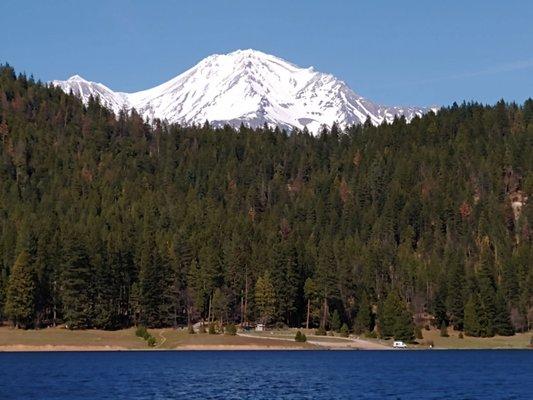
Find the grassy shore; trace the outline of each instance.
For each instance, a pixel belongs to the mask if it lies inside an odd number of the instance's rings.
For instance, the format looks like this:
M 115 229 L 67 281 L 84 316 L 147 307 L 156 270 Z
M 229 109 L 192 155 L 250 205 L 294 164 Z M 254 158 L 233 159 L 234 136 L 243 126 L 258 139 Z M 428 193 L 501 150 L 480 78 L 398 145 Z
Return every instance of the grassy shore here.
M 0 351 L 51 351 L 56 350 L 60 351 L 77 350 L 95 351 L 108 350 L 146 350 L 150 349 L 171 350 L 219 350 L 300 349 L 312 349 L 317 347 L 311 344 L 284 340 L 274 340 L 258 337 L 248 337 L 223 335 L 195 334 L 189 334 L 185 329 L 175 330 L 170 328 L 166 329 L 150 329 L 149 331 L 157 340 L 155 347 L 149 347 L 144 340 L 136 336 L 134 328 L 115 331 L 91 330 L 81 330 L 71 331 L 60 327 L 37 330 L 29 330 L 13 329 L 5 326 L 0 328 Z
M 496 336 L 488 338 L 480 338 L 465 336 L 459 339 L 459 332 L 449 329 L 448 332 L 449 337 L 440 337 L 440 330 L 432 329 L 431 331 L 423 330 L 424 339 L 420 341 L 422 347 L 428 347 L 428 342 L 432 341 L 435 349 L 515 349 L 528 348 L 533 332 L 525 333 L 519 333 L 512 336 Z
M 242 333 L 236 336 L 200 334 L 190 334 L 184 329 L 149 329 L 150 333 L 156 338 L 156 347 L 149 347 L 144 340 L 136 336 L 134 328 L 115 331 L 89 330 L 71 331 L 60 327 L 37 330 L 21 330 L 4 326 L 0 328 L 0 351 L 59 351 L 146 350 L 150 349 L 163 350 L 263 350 L 342 349 L 381 350 L 392 349 L 392 340 L 369 339 L 362 337 L 343 338 L 338 336 L 315 336 L 313 330 L 304 331 L 308 338 L 307 344 L 294 342 L 295 329 L 287 330 Z M 410 345 L 411 349 L 427 349 L 432 342 L 435 349 L 513 349 L 528 348 L 532 333 L 523 333 L 508 337 L 479 338 L 467 337 L 460 339 L 457 332 L 449 331 L 449 337 L 441 337 L 438 330 L 424 331 L 424 339 L 419 341 L 420 345 Z
M 448 333 L 450 337 L 440 337 L 440 330 L 434 329 L 422 331 L 424 338 L 417 340 L 418 344 L 409 345 L 409 349 L 428 349 L 431 343 L 433 349 L 523 349 L 530 348 L 529 345 L 533 332 L 525 333 L 519 333 L 512 336 L 497 336 L 489 338 L 481 338 L 465 336 L 461 339 L 458 332 L 450 329 Z M 343 338 L 338 335 L 332 336 L 314 336 L 314 330 L 304 331 L 308 338 L 308 342 L 333 348 L 348 348 L 371 349 L 375 350 L 392 348 L 393 339 L 386 340 L 367 338 L 363 336 L 357 337 Z M 290 331 L 274 331 L 270 332 L 255 332 L 251 335 L 258 337 L 289 338 L 294 336 L 294 332 Z

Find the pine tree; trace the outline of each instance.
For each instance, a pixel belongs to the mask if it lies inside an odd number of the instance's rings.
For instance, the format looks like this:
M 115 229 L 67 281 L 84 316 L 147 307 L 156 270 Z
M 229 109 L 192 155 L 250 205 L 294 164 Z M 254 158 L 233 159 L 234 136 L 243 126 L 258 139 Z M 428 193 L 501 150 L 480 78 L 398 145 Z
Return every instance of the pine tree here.
M 340 329 L 342 324 L 339 312 L 335 309 L 332 315 L 330 323 L 330 327 L 332 331 L 339 332 Z
M 472 336 L 476 336 L 476 337 L 481 335 L 481 329 L 478 317 L 478 312 L 480 307 L 480 303 L 477 294 L 472 294 L 467 302 L 465 306 L 464 313 L 464 330 L 466 335 Z
M 381 335 L 386 338 L 393 337 L 397 340 L 401 340 L 410 341 L 414 339 L 414 326 L 411 315 L 406 305 L 395 290 L 393 290 L 388 295 L 383 305 L 380 315 Z
M 372 330 L 372 310 L 368 300 L 367 294 L 363 294 L 355 320 L 354 327 L 354 332 L 357 334 L 361 334 Z
M 212 300 L 212 310 L 213 308 L 214 319 L 218 319 L 218 320 L 222 326 L 226 319 L 226 315 L 228 307 L 228 303 L 226 294 L 219 288 L 216 288 L 213 295 Z
M 349 329 L 347 324 L 345 323 L 343 323 L 339 331 L 341 337 L 348 337 L 349 335 Z
M 434 300 L 433 308 L 433 312 L 435 319 L 435 323 L 437 327 L 442 326 L 442 324 L 447 325 L 448 323 L 448 319 L 446 307 L 445 302 L 445 296 L 441 289 L 439 290 Z
M 92 320 L 94 313 L 94 298 L 93 273 L 85 247 L 74 235 L 66 240 L 67 244 L 65 248 L 62 266 L 61 285 L 60 290 L 63 309 L 63 318 L 67 327 L 71 329 L 87 328 L 92 326 Z
M 320 302 L 321 297 L 318 289 L 313 279 L 311 278 L 307 278 L 304 285 L 304 295 L 307 301 L 306 318 L 306 327 L 307 329 L 319 319 L 319 312 L 321 301 Z
M 164 293 L 161 287 L 163 276 L 161 272 L 162 263 L 154 241 L 149 233 L 141 248 L 139 275 L 140 305 L 140 322 L 147 327 L 160 327 L 164 318 L 161 312 L 161 308 L 163 303 L 163 297 Z
M 12 269 L 7 288 L 6 302 L 5 307 L 5 313 L 8 319 L 17 327 L 28 328 L 33 324 L 35 315 L 35 302 L 36 286 L 34 273 L 30 264 L 29 255 L 26 251 L 22 251 L 19 255 Z
M 510 336 L 515 334 L 514 329 L 511 323 L 509 313 L 506 306 L 505 299 L 501 291 L 498 291 L 496 295 L 496 303 L 495 316 L 493 325 L 495 334 L 503 336 Z
M 447 286 L 447 308 L 449 312 L 451 325 L 456 329 L 461 330 L 463 329 L 464 312 L 464 300 L 463 296 L 464 280 L 464 267 L 455 259 L 451 261 L 451 263 Z
M 412 320 L 412 316 L 406 305 L 402 302 L 399 307 L 399 312 L 396 319 L 394 326 L 394 336 L 393 334 L 395 340 L 410 341 L 414 340 L 414 325 Z
M 478 278 L 479 292 L 480 305 L 478 313 L 478 318 L 480 330 L 480 336 L 485 337 L 489 337 L 494 335 L 494 324 L 496 304 L 495 303 L 495 284 L 492 259 L 492 254 L 488 248 L 488 245 L 484 245 L 480 256 L 481 260 L 480 270 Z
M 255 304 L 258 311 L 259 316 L 259 320 L 263 323 L 267 324 L 272 320 L 275 314 L 276 294 L 270 278 L 270 275 L 267 270 L 263 276 L 259 277 L 256 283 L 255 290 Z

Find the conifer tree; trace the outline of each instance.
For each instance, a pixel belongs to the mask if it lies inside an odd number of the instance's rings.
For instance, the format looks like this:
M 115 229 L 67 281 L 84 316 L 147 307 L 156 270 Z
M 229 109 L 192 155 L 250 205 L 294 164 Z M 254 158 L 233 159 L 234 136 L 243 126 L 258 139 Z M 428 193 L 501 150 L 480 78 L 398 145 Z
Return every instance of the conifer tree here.
M 330 327 L 332 331 L 339 332 L 342 323 L 341 320 L 340 315 L 337 309 L 335 309 L 332 315 L 330 323 Z
M 414 340 L 414 325 L 412 320 L 412 316 L 406 305 L 402 302 L 399 307 L 399 313 L 397 316 L 394 326 L 394 338 L 397 340 L 410 341 Z
M 467 302 L 465 306 L 464 313 L 464 330 L 466 335 L 473 336 L 481 336 L 481 328 L 480 323 L 478 317 L 478 312 L 480 307 L 480 303 L 477 294 L 472 294 Z
M 451 261 L 450 270 L 448 277 L 447 290 L 447 308 L 449 312 L 451 325 L 456 329 L 461 330 L 463 329 L 464 310 L 463 290 L 464 286 L 464 267 L 455 259 Z
M 395 290 L 392 290 L 388 295 L 383 305 L 382 310 L 379 316 L 381 329 L 381 335 L 386 338 L 393 337 L 397 340 L 404 340 L 409 341 L 414 338 L 414 325 L 412 321 L 412 317 L 406 305 Z
M 69 329 L 87 328 L 92 325 L 92 319 L 94 315 L 94 289 L 93 280 L 94 274 L 84 245 L 77 237 L 73 236 L 66 240 L 67 244 L 65 248 L 62 266 L 62 270 L 60 291 L 63 308 L 63 318 L 66 325 Z
M 261 322 L 266 324 L 270 322 L 273 318 L 275 314 L 276 294 L 273 286 L 271 281 L 269 272 L 267 270 L 263 276 L 259 277 L 256 283 L 255 288 L 255 303 L 258 311 L 259 319 Z
M 26 251 L 22 251 L 19 255 L 12 269 L 9 279 L 7 290 L 5 309 L 5 313 L 7 317 L 13 324 L 16 327 L 28 328 L 32 325 L 35 315 L 35 302 L 36 286 L 34 273 L 30 264 L 29 255 Z
M 511 323 L 509 313 L 505 301 L 506 300 L 500 290 L 496 295 L 495 314 L 493 325 L 495 334 L 503 336 L 510 336 L 515 334 L 514 329 Z
M 481 261 L 480 270 L 478 279 L 479 293 L 479 297 L 480 303 L 478 313 L 478 317 L 480 332 L 480 336 L 485 337 L 489 337 L 494 335 L 494 323 L 496 307 L 495 296 L 495 281 L 493 271 L 492 254 L 488 248 L 488 245 L 484 245 L 480 255 Z
M 372 330 L 372 310 L 370 305 L 368 301 L 368 297 L 365 293 L 362 297 L 357 314 L 355 319 L 354 328 L 354 332 L 357 334 L 361 334 Z
M 140 322 L 147 327 L 158 327 L 162 325 L 163 316 L 161 310 L 163 303 L 163 297 L 164 293 L 161 286 L 163 275 L 161 272 L 162 264 L 158 251 L 153 240 L 149 234 L 142 245 L 141 250 L 139 272 L 140 310 Z

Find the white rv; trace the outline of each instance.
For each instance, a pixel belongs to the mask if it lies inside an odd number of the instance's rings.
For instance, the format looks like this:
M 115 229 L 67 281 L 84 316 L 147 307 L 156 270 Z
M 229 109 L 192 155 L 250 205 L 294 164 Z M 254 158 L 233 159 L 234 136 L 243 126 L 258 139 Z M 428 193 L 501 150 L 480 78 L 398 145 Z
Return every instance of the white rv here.
M 393 344 L 393 348 L 407 348 L 407 345 L 402 341 L 394 341 Z

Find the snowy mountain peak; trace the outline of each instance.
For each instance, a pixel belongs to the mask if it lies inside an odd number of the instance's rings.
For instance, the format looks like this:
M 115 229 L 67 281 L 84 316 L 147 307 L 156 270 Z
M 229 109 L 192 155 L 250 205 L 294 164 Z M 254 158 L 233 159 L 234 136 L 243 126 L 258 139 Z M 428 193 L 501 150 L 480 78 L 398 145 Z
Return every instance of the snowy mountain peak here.
M 285 60 L 256 50 L 246 49 L 224 54 L 211 55 L 180 75 L 156 87 L 134 93 L 115 92 L 102 84 L 87 81 L 77 74 L 65 81 L 52 81 L 66 92 L 71 91 L 87 103 L 91 96 L 98 96 L 103 104 L 117 112 L 122 109 L 135 108 L 140 114 L 149 119 L 157 118 L 184 125 L 200 124 L 207 120 L 216 125 L 229 124 L 237 127 L 242 123 L 255 127 L 266 124 L 290 129 L 307 127 L 311 132 L 318 132 L 323 125 L 331 126 L 334 121 L 342 127 L 363 122 L 369 117 L 372 123 L 379 124 L 384 120 L 391 121 L 397 116 L 403 115 L 409 120 L 428 111 L 424 108 L 406 107 L 386 107 L 378 105 L 356 94 L 342 81 L 331 75 L 315 71 L 312 67 L 301 68 Z
M 79 75 L 75 74 L 77 75 L 74 75 L 69 78 L 68 77 L 68 81 L 73 82 L 75 81 L 88 82 L 88 81 L 84 79 L 84 78 Z

